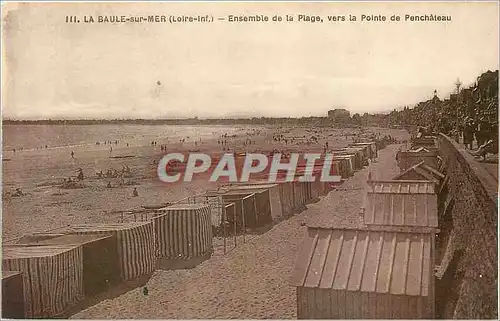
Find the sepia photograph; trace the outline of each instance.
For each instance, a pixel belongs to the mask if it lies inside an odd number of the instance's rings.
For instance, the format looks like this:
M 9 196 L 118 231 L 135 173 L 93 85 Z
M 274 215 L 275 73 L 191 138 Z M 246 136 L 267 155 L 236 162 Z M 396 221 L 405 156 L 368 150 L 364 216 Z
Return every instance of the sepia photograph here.
M 106 1 L 31 2 L 1 1 L 1 146 L 2 319 L 498 319 L 498 278 L 499 16 L 499 1 L 381 1 L 255 2 L 239 1 L 173 2 Z

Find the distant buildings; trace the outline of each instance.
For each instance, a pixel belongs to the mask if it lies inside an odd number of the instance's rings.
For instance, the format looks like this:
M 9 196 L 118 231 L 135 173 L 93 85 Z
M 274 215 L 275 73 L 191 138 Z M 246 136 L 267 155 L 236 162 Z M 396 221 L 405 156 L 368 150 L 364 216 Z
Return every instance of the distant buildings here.
M 348 110 L 344 109 L 336 109 L 332 110 L 329 110 L 328 113 L 328 118 L 329 118 L 335 122 L 341 123 L 344 122 L 350 122 L 350 113 Z

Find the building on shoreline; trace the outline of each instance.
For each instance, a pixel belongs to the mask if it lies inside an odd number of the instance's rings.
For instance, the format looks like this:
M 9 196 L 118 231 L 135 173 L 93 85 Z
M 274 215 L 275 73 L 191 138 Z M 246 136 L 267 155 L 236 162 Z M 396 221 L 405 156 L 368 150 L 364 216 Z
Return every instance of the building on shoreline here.
M 329 110 L 328 113 L 328 118 L 329 118 L 335 122 L 341 123 L 342 122 L 350 122 L 350 113 L 348 110 L 344 109 L 336 109 L 332 110 Z

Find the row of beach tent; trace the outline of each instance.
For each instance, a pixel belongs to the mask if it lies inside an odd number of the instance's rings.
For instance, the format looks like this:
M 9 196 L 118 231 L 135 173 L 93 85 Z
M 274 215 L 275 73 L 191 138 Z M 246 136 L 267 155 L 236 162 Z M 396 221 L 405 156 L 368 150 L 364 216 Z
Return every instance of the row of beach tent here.
M 79 304 L 120 284 L 132 282 L 149 277 L 157 268 L 169 268 L 179 261 L 196 263 L 181 265 L 192 266 L 209 257 L 213 251 L 213 209 L 209 202 L 198 202 L 193 204 L 177 203 L 153 210 L 144 221 L 83 224 L 75 224 L 47 232 L 27 235 L 13 242 L 3 244 L 2 269 L 2 318 L 42 318 L 65 317 Z M 271 184 L 257 181 L 252 183 L 231 185 L 224 191 L 206 191 L 206 199 L 217 197 L 222 199 L 222 215 L 215 224 L 228 224 L 230 230 L 255 229 L 291 216 L 308 204 L 331 191 L 331 184 L 324 182 L 279 182 Z M 368 160 L 376 158 L 379 145 L 375 143 L 360 143 L 332 152 L 336 155 L 334 165 L 344 178 L 353 175 L 354 171 L 368 164 Z
M 309 225 L 291 280 L 297 291 L 297 315 L 299 319 L 431 319 L 435 317 L 435 279 L 436 235 L 441 217 L 447 210 L 438 209 L 438 199 L 446 198 L 446 177 L 442 174 L 447 166 L 437 153 L 436 137 L 413 138 L 409 150 L 400 150 L 396 157 L 401 172 L 390 180 L 372 180 L 369 174 L 362 211 L 363 223 L 360 227 L 346 228 Z

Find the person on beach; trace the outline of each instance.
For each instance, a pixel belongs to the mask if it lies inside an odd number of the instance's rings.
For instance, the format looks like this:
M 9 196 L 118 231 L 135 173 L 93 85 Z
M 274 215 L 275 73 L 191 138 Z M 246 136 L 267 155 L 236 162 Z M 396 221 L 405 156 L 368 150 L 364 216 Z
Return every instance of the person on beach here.
M 19 197 L 24 195 L 20 188 L 16 188 L 15 191 L 16 192 L 12 195 L 15 197 Z
M 77 180 L 79 181 L 83 181 L 84 177 L 82 168 L 79 168 L 78 171 Z
M 487 155 L 490 154 L 498 154 L 498 143 L 496 143 L 492 140 L 490 140 L 480 146 L 476 151 L 469 151 L 470 154 L 476 157 L 483 157 L 483 160 L 486 160 Z
M 74 151 L 72 151 L 71 154 L 71 158 L 74 159 L 75 158 L 74 155 Z
M 138 192 L 136 187 L 134 187 L 133 193 L 133 197 L 137 197 L 138 196 Z

